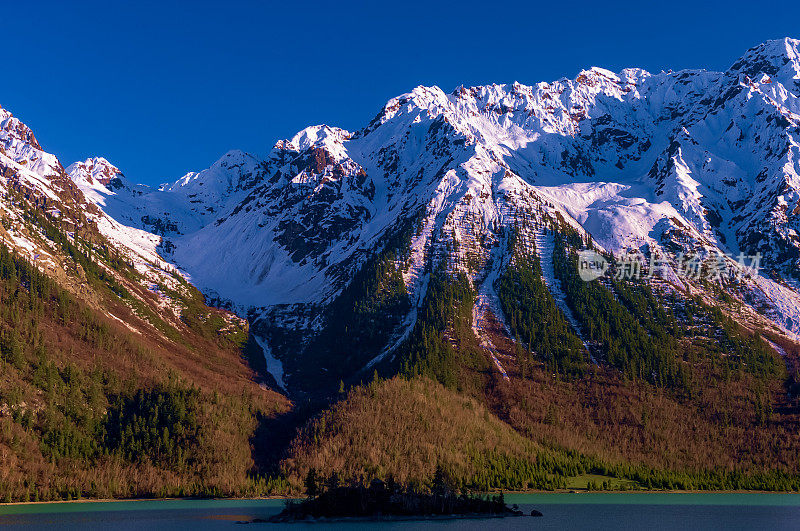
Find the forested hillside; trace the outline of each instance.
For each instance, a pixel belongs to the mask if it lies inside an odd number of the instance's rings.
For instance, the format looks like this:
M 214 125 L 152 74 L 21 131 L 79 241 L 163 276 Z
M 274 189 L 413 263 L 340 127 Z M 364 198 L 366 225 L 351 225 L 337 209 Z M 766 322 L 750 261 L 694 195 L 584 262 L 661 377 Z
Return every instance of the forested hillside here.
M 0 462 L 0 501 L 28 501 L 84 498 L 207 495 L 262 495 L 284 491 L 282 481 L 267 476 L 255 467 L 253 439 L 260 421 L 288 410 L 288 401 L 276 393 L 259 387 L 242 357 L 242 346 L 247 337 L 246 325 L 236 324 L 196 299 L 187 298 L 183 317 L 188 327 L 177 330 L 160 318 L 152 328 L 145 322 L 154 315 L 143 311 L 140 318 L 130 307 L 146 309 L 108 270 L 64 236 L 53 223 L 42 217 L 37 220 L 50 240 L 61 246 L 88 278 L 103 309 L 90 306 L 0 243 Z M 118 264 L 121 274 L 136 274 L 122 262 Z

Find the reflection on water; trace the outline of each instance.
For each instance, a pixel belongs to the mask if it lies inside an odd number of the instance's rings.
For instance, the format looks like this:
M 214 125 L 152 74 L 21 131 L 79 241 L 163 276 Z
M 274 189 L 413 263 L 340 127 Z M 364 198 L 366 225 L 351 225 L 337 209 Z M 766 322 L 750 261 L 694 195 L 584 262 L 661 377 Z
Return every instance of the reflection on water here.
M 255 527 L 327 530 L 332 529 L 372 529 L 378 526 L 383 528 L 484 530 L 488 527 L 506 529 L 733 529 L 797 529 L 800 521 L 800 494 L 726 493 L 721 494 L 619 493 L 587 493 L 583 494 L 510 494 L 505 497 L 509 504 L 517 503 L 527 514 L 535 507 L 545 515 L 540 518 L 527 517 L 485 520 L 440 520 L 430 521 L 318 523 L 281 525 L 273 524 L 250 524 Z M 166 500 L 101 503 L 95 502 L 17 505 L 0 507 L 0 531 L 17 528 L 82 529 L 185 529 L 195 531 L 240 528 L 238 523 L 266 518 L 279 512 L 284 504 L 281 500 Z

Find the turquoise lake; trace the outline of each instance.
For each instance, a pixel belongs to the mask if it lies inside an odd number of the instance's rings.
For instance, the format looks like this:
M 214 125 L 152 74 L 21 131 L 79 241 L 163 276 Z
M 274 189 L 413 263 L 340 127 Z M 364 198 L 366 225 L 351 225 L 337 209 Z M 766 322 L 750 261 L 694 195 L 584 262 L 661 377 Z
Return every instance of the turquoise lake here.
M 463 519 L 422 521 L 279 524 L 253 523 L 246 528 L 339 529 L 372 529 L 376 527 L 398 529 L 663 529 L 800 529 L 800 494 L 738 493 L 589 493 L 573 494 L 507 494 L 507 504 L 516 504 L 527 513 L 534 508 L 545 514 L 542 518 L 523 517 L 499 519 Z M 239 529 L 243 527 L 238 522 L 268 517 L 282 510 L 283 500 L 164 500 L 157 501 L 85 502 L 0 506 L 0 529 L 182 529 L 198 531 L 209 529 Z

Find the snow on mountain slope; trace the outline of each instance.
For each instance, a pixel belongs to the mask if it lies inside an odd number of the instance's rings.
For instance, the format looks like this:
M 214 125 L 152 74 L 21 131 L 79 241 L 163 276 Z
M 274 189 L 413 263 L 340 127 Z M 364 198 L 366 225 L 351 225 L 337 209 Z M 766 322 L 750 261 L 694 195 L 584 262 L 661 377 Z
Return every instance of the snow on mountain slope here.
M 159 191 L 173 193 L 180 204 L 186 205 L 204 222 L 212 221 L 217 219 L 218 209 L 224 208 L 230 198 L 238 191 L 248 186 L 247 181 L 257 175 L 259 162 L 255 157 L 239 150 L 232 150 L 227 153 L 208 169 L 198 172 L 190 172 L 174 183 L 161 185 Z
M 70 194 L 73 190 L 72 184 L 65 176 L 60 163 L 54 155 L 44 152 L 30 129 L 6 110 L 0 107 L 0 162 L 3 168 L 3 184 L 6 189 L 15 182 L 27 188 L 30 192 L 43 200 L 57 202 L 62 194 Z
M 102 276 L 124 289 L 133 312 L 141 318 L 136 327 L 150 321 L 135 308 L 151 307 L 163 312 L 159 317 L 160 321 L 180 324 L 180 307 L 176 297 L 165 295 L 158 286 L 164 286 L 176 293 L 184 293 L 184 287 L 174 275 L 176 268 L 161 257 L 157 250 L 162 237 L 117 220 L 102 209 L 112 210 L 104 199 L 125 181 L 119 170 L 104 159 L 93 159 L 71 166 L 68 173 L 55 156 L 44 151 L 29 128 L 5 110 L 0 108 L 0 241 L 29 260 L 60 283 L 64 287 L 93 306 L 102 307 L 102 298 L 75 253 L 94 256 L 97 267 L 104 271 Z M 134 266 L 138 274 L 132 272 L 121 274 L 123 262 Z M 129 323 L 124 323 L 138 334 L 142 332 Z M 119 207 L 129 209 L 125 202 L 119 202 Z M 160 333 L 154 324 L 152 332 Z M 120 319 L 107 311 L 112 319 Z
M 540 260 L 544 282 L 552 294 L 556 303 L 578 337 L 582 341 L 587 352 L 591 352 L 584 338 L 580 327 L 577 320 L 566 302 L 566 297 L 561 287 L 560 281 L 555 274 L 553 260 L 554 238 L 553 233 L 538 229 L 535 238 L 537 252 Z
M 574 78 L 527 86 L 519 83 L 458 88 L 449 94 L 437 87 L 420 87 L 390 100 L 370 123 L 354 133 L 326 126 L 310 127 L 279 143 L 262 158 L 232 150 L 211 167 L 155 189 L 134 184 L 103 158 L 70 165 L 67 173 L 89 201 L 102 211 L 93 215 L 104 233 L 150 263 L 173 264 L 206 293 L 251 317 L 257 336 L 281 365 L 281 378 L 290 388 L 302 364 L 304 343 L 325 325 L 324 308 L 341 293 L 369 257 L 403 226 L 415 225 L 407 260 L 399 265 L 413 308 L 380 355 L 384 356 L 410 331 L 434 266 L 463 271 L 481 289 L 483 307 L 498 308 L 485 281 L 507 257 L 501 243 L 510 230 L 528 231 L 533 239 L 546 217 L 559 216 L 614 254 L 636 250 L 674 257 L 680 252 L 762 254 L 763 274 L 738 286 L 738 296 L 790 333 L 800 332 L 800 312 L 795 285 L 800 276 L 800 72 L 797 40 L 781 39 L 751 48 L 725 72 L 694 70 L 652 73 L 636 68 L 615 73 L 598 67 L 584 70 Z M 22 178 L 43 179 L 48 167 L 58 174 L 58 161 L 35 153 L 35 141 L 23 125 L 4 117 L 4 159 Z M 58 189 L 58 177 L 41 186 L 44 196 Z
M 63 273 L 61 261 L 55 252 L 43 244 L 41 235 L 31 229 L 26 221 L 27 208 L 37 207 L 55 217 L 73 218 L 75 226 L 81 222 L 81 194 L 65 173 L 60 163 L 55 156 L 43 151 L 31 130 L 8 111 L 0 107 L 0 218 L 2 222 L 0 229 L 0 240 L 25 257 L 35 262 L 45 271 Z

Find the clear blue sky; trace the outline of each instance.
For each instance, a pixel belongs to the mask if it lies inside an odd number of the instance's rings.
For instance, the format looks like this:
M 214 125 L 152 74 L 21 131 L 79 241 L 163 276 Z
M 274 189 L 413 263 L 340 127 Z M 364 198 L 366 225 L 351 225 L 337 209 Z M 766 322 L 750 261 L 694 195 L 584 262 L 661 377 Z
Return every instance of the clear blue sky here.
M 576 75 L 580 69 L 595 65 L 615 70 L 634 65 L 653 71 L 698 67 L 725 69 L 749 47 L 767 39 L 800 35 L 799 2 L 589 2 L 489 2 L 381 1 L 359 3 L 282 1 L 262 4 L 226 0 L 210 3 L 95 2 L 7 2 L 0 8 L 1 32 L 0 104 L 31 126 L 45 149 L 56 154 L 65 164 L 94 155 L 104 155 L 135 181 L 156 184 L 208 166 L 228 149 L 238 148 L 263 156 L 279 138 L 289 137 L 307 125 L 325 123 L 356 130 L 374 116 L 386 100 L 422 84 L 436 84 L 448 91 L 459 85 L 520 81 L 527 84 Z

